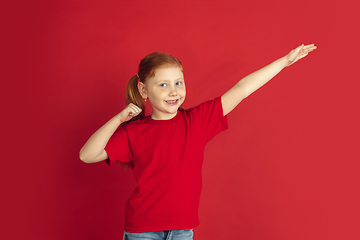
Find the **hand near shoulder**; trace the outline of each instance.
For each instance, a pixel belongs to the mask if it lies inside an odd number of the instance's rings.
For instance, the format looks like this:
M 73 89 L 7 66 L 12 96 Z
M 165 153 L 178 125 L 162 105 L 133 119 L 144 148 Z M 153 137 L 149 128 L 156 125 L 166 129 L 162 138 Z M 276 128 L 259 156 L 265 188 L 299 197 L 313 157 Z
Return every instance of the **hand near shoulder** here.
M 111 119 L 95 132 L 88 140 L 80 151 L 80 159 L 85 162 L 88 163 L 98 162 L 104 160 L 108 158 L 107 152 L 105 150 L 106 145 L 110 138 L 119 126 L 120 124 L 129 120 L 138 115 L 142 110 L 142 109 L 135 105 L 130 103 L 118 114 Z
M 287 59 L 287 65 L 285 66 L 289 66 L 308 55 L 308 53 L 309 53 L 315 50 L 317 47 L 313 44 L 305 45 L 303 44 L 298 47 L 290 51 L 285 57 L 286 61 Z
M 142 109 L 135 105 L 136 104 L 131 103 L 127 105 L 117 116 L 121 123 L 122 123 L 126 122 L 130 120 L 134 117 L 140 114 L 142 110 Z

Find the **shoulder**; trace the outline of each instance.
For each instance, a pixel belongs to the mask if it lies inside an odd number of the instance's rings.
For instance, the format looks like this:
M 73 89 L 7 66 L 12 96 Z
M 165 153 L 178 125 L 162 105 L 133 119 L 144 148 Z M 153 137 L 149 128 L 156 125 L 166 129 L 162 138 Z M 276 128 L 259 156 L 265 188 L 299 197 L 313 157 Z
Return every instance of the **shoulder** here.
M 146 123 L 146 118 L 147 120 L 148 116 L 145 117 L 134 121 L 126 122 L 123 124 L 121 125 L 126 128 L 130 127 L 131 128 L 133 126 L 141 125 Z
M 208 100 L 198 105 L 187 110 L 185 111 L 189 111 L 187 112 L 195 114 L 206 112 L 210 110 L 212 110 L 217 109 L 222 111 L 221 97 L 217 97 L 211 100 Z
M 146 119 L 147 117 L 140 119 L 134 121 L 126 122 L 120 125 L 116 131 L 116 133 L 119 132 L 124 132 L 133 131 L 139 128 L 139 126 L 141 126 L 145 124 L 146 123 Z

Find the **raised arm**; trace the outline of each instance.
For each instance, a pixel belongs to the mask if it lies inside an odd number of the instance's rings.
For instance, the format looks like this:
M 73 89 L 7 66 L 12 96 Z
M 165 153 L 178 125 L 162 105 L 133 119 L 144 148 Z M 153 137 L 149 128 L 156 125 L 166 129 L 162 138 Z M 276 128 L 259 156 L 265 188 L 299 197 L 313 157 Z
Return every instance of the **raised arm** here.
M 276 75 L 284 68 L 291 65 L 307 55 L 310 52 L 316 49 L 316 45 L 312 44 L 310 45 L 302 45 L 294 49 L 289 53 L 283 57 L 256 71 L 248 75 L 242 79 L 237 83 L 229 90 L 221 96 L 223 111 L 224 116 L 230 112 L 244 99 L 252 93 L 258 89 L 270 80 Z
M 142 110 L 137 106 L 131 103 L 124 109 L 124 110 L 115 116 L 106 123 L 91 136 L 85 144 L 80 151 L 79 157 L 83 162 L 90 163 L 98 162 L 104 160 L 108 159 L 108 156 L 105 150 L 106 145 L 110 138 L 119 126 L 122 123 L 128 121 L 135 116 L 137 116 Z

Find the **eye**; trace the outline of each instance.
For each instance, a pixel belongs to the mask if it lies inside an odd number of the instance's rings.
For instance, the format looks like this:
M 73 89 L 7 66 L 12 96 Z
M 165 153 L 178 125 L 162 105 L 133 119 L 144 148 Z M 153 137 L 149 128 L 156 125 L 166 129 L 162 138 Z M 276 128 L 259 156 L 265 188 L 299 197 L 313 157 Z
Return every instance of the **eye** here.
M 165 83 L 160 84 L 161 87 L 166 87 L 168 85 Z
M 182 85 L 182 84 L 181 80 L 180 82 L 177 82 L 176 85 Z

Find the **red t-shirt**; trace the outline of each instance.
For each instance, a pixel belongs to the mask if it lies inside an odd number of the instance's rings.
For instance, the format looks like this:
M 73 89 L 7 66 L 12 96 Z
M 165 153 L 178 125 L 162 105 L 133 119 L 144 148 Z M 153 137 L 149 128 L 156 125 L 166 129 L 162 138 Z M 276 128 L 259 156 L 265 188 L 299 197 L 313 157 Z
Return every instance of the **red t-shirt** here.
M 110 139 L 105 149 L 108 154 L 110 163 L 133 161 L 134 165 L 133 172 L 137 181 L 138 185 L 127 202 L 125 213 L 125 232 L 141 232 L 190 229 L 195 227 L 199 224 L 198 213 L 198 208 L 202 183 L 201 171 L 205 145 L 210 140 L 217 134 L 227 128 L 227 118 L 223 116 L 221 97 L 203 103 L 196 107 L 183 111 L 179 111 L 175 117 L 169 120 L 154 120 L 148 117 L 120 126 Z

